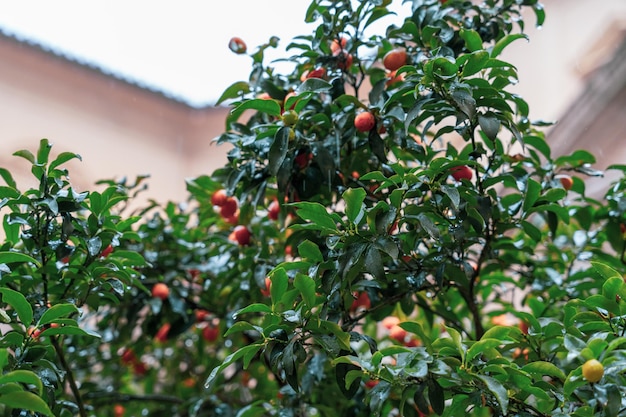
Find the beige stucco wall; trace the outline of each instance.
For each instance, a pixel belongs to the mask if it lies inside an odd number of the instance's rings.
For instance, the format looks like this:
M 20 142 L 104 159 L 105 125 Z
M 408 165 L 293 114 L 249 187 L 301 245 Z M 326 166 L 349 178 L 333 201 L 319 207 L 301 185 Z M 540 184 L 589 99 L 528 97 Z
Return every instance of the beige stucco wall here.
M 70 151 L 80 154 L 83 160 L 68 164 L 72 181 L 79 189 L 92 189 L 96 180 L 126 176 L 131 179 L 138 175 L 150 174 L 149 187 L 143 198 L 180 201 L 187 197 L 184 179 L 211 172 L 225 163 L 227 148 L 211 145 L 211 140 L 224 130 L 224 119 L 228 110 L 224 108 L 195 109 L 157 93 L 143 89 L 93 70 L 7 39 L 0 39 L 0 115 L 0 166 L 21 172 L 29 169 L 27 161 L 11 156 L 18 149 L 29 149 L 35 151 L 41 138 L 48 138 L 53 144 L 53 154 Z M 35 184 L 27 173 L 18 181 L 26 187 Z

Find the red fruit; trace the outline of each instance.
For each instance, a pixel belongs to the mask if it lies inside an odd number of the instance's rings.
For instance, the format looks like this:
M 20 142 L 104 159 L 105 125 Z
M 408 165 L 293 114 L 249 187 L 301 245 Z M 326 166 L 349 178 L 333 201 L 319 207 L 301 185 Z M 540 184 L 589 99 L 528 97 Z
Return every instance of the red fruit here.
M 370 112 L 366 111 L 362 111 L 364 112 L 359 113 L 355 116 L 354 125 L 356 129 L 360 132 L 368 132 L 374 128 L 376 124 L 376 120 L 374 115 Z
M 272 294 L 270 293 L 271 285 L 271 281 L 269 277 L 266 277 L 265 280 L 265 288 L 260 290 L 263 296 L 268 297 Z
M 108 245 L 108 246 L 104 248 L 100 254 L 100 257 L 105 258 L 109 256 L 112 253 L 113 249 L 113 248 L 111 244 Z
M 136 362 L 137 358 L 134 352 L 131 348 L 129 348 L 124 350 L 121 356 L 122 363 L 126 365 L 128 365 L 132 364 Z
M 203 328 L 202 333 L 202 337 L 208 342 L 214 342 L 219 338 L 220 334 L 219 326 L 215 326 L 211 324 L 209 324 Z
M 407 53 L 402 49 L 394 49 L 394 50 L 387 52 L 383 58 L 383 65 L 386 69 L 390 71 L 394 71 L 406 64 L 407 60 Z
M 340 50 L 333 54 L 337 57 L 337 67 L 342 70 L 345 71 L 349 69 L 352 66 L 353 62 L 353 56 L 344 50 Z
M 365 386 L 370 389 L 374 388 L 379 382 L 379 380 L 369 379 L 371 380 L 369 380 L 365 382 Z
M 522 332 L 523 333 L 528 335 L 529 327 L 528 323 L 524 321 L 520 321 L 518 325 L 518 326 Z
M 388 329 L 392 328 L 400 323 L 400 319 L 398 317 L 392 316 L 386 316 L 382 321 L 383 326 Z
M 201 309 L 197 310 L 196 310 L 194 314 L 195 314 L 196 322 L 202 322 L 206 320 L 209 316 L 210 314 L 208 311 Z
M 310 71 L 306 74 L 305 79 L 316 78 L 322 79 L 325 78 L 326 74 L 326 69 L 323 67 L 319 67 Z
M 300 152 L 295 158 L 294 160 L 295 162 L 301 170 L 306 168 L 311 160 L 313 159 L 313 157 L 312 153 L 308 152 Z
M 362 308 L 366 310 L 370 308 L 371 306 L 371 302 L 367 293 L 368 292 L 362 292 L 358 294 L 357 294 L 350 308 L 350 312 L 354 312 Z
M 573 181 L 572 177 L 568 176 L 564 176 L 560 178 L 560 181 L 562 185 L 565 190 L 569 190 L 571 189 L 573 185 Z
M 240 245 L 244 246 L 249 245 L 251 236 L 251 232 L 250 231 L 246 226 L 242 225 L 239 225 L 234 228 L 233 232 L 235 241 Z
M 389 331 L 389 336 L 393 339 L 398 341 L 404 344 L 408 333 L 407 332 L 407 331 L 402 328 L 398 325 L 394 325 Z
M 347 38 L 343 37 L 339 37 L 338 39 L 333 40 L 330 46 L 331 52 L 334 54 L 338 53 L 338 51 L 340 51 L 346 48 L 347 42 Z
M 162 343 L 166 341 L 167 340 L 169 331 L 170 331 L 171 325 L 170 323 L 165 323 L 160 327 L 155 336 L 155 340 Z
M 232 218 L 235 214 L 238 208 L 238 200 L 234 197 L 227 197 L 223 203 L 222 203 L 220 211 L 220 215 L 225 219 Z
M 166 284 L 162 283 L 156 283 L 152 289 L 152 296 L 156 298 L 160 298 L 161 300 L 165 300 L 168 298 L 169 294 L 169 288 Z
M 147 366 L 142 362 L 137 362 L 133 364 L 133 370 L 135 374 L 135 375 L 142 376 L 146 374 L 148 369 L 147 370 Z
M 247 46 L 246 44 L 241 38 L 237 37 L 232 37 L 229 42 L 228 46 L 231 51 L 237 54 L 244 54 L 247 50 Z
M 214 192 L 211 197 L 211 201 L 212 205 L 217 206 L 222 206 L 228 197 L 226 190 L 222 189 L 221 189 Z
M 463 179 L 471 180 L 473 175 L 472 170 L 467 166 L 457 166 L 450 169 L 450 173 L 455 180 L 457 181 L 461 181 Z
M 389 87 L 395 84 L 404 80 L 404 74 L 402 73 L 398 75 L 397 74 L 397 70 L 393 70 L 395 71 L 390 71 L 387 75 L 388 80 L 387 80 L 385 84 L 388 88 Z
M 269 204 L 268 209 L 268 218 L 274 221 L 278 219 L 280 212 L 280 205 L 278 201 L 274 200 Z
M 114 407 L 114 417 L 123 417 L 125 413 L 125 407 L 120 404 L 116 404 Z

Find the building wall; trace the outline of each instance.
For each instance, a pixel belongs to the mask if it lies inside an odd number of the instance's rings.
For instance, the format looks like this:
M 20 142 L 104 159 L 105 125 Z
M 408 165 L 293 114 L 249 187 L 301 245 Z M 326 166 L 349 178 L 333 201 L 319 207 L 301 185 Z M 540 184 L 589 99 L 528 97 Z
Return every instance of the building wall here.
M 48 138 L 53 145 L 52 154 L 68 151 L 80 154 L 83 160 L 68 164 L 72 181 L 79 189 L 93 189 L 96 180 L 150 174 L 149 188 L 144 197 L 163 201 L 168 200 L 181 201 L 186 197 L 185 178 L 209 173 L 225 163 L 227 147 L 211 144 L 211 140 L 224 131 L 224 120 L 228 111 L 224 108 L 195 109 L 161 94 L 137 86 L 8 38 L 0 37 L 0 120 L 2 135 L 0 142 L 0 166 L 24 173 L 18 181 L 26 187 L 34 183 L 27 174 L 29 162 L 12 156 L 13 152 L 22 149 L 35 151 L 41 138 Z

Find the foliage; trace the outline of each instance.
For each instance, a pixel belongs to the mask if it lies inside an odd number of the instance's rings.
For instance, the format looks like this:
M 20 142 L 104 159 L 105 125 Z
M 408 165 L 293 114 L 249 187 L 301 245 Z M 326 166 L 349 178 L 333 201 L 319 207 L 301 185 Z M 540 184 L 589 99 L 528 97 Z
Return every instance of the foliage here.
M 538 1 L 488 0 L 479 6 L 467 1 L 412 0 L 400 25 L 390 24 L 384 34 L 369 34 L 370 26 L 391 17 L 390 1 L 312 1 L 305 20 L 319 23 L 316 30 L 289 43 L 293 73 L 279 74 L 264 62 L 264 50 L 277 46 L 277 37 L 253 51 L 250 79 L 227 88 L 220 100 L 233 108 L 218 142 L 232 145 L 225 167 L 188 181 L 189 201 L 129 211 L 127 204 L 142 188 L 146 179 L 101 181 L 102 191 L 76 192 L 62 164 L 80 156 L 63 152 L 51 161 L 49 141 L 43 139 L 36 155 L 26 150 L 15 153 L 30 163 L 39 187 L 20 192 L 9 171 L 0 171 L 7 185 L 0 189 L 6 239 L 0 250 L 0 312 L 7 326 L 0 340 L 0 409 L 7 415 L 296 416 L 323 415 L 618 416 L 625 412 L 626 283 L 624 178 L 613 184 L 601 202 L 585 196 L 584 175 L 602 175 L 592 168 L 596 158 L 585 150 L 555 157 L 544 139 L 543 122 L 532 122 L 527 103 L 508 88 L 518 80 L 516 66 L 501 59 L 501 52 L 513 41 L 525 38 L 522 9 L 532 9 L 540 26 L 545 17 Z M 582 375 L 582 364 L 597 358 L 605 368 L 601 380 L 590 384 Z M 392 71 L 381 64 L 388 52 L 402 49 L 407 59 Z M 364 131 L 353 122 L 363 110 L 375 116 L 375 127 Z M 167 284 L 167 294 L 152 292 L 157 283 Z

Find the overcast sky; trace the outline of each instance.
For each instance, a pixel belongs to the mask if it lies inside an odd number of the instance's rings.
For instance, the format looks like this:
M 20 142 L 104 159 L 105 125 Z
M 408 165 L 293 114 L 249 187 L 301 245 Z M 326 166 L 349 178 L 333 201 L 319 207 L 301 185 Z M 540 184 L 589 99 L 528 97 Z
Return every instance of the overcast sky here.
M 305 0 L 185 0 L 178 2 L 158 0 L 55 0 L 25 0 L 0 3 L 0 29 L 16 34 L 52 47 L 56 50 L 100 66 L 115 73 L 198 106 L 213 104 L 225 89 L 234 82 L 248 79 L 251 61 L 250 57 L 235 55 L 228 48 L 228 40 L 233 36 L 238 36 L 245 40 L 251 52 L 274 35 L 280 38 L 279 48 L 265 53 L 269 60 L 288 56 L 284 49 L 295 36 L 312 33 L 317 25 L 304 23 L 305 12 L 311 1 Z M 385 27 L 391 20 L 385 20 Z
M 315 27 L 304 23 L 305 12 L 309 2 L 304 0 L 233 0 L 226 1 L 188 0 L 177 2 L 154 0 L 118 0 L 96 1 L 72 0 L 26 0 L 0 3 L 0 29 L 50 46 L 71 56 L 85 60 L 199 106 L 213 103 L 228 85 L 248 78 L 251 61 L 249 57 L 234 55 L 228 48 L 228 41 L 233 35 L 245 39 L 251 51 L 274 35 L 281 39 L 279 49 L 267 55 L 272 59 L 285 56 L 284 48 L 294 36 L 310 33 Z

